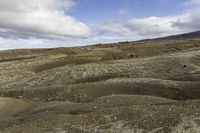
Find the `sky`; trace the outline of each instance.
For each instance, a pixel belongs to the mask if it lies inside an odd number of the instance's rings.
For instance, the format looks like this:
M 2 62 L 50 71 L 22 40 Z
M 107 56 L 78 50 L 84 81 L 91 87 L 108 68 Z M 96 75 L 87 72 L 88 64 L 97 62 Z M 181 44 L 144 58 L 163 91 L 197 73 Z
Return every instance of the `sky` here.
M 200 0 L 0 0 L 0 50 L 24 48 L 38 48 L 61 47 L 67 47 L 87 45 L 99 43 L 108 43 L 126 41 L 130 41 L 178 34 L 200 30 Z

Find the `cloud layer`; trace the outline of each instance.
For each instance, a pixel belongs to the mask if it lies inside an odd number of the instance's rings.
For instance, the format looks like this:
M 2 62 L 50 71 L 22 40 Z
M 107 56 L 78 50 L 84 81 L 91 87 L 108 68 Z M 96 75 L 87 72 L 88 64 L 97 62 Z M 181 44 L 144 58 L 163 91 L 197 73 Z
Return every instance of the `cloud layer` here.
M 20 37 L 31 37 L 61 39 L 79 37 L 87 37 L 90 33 L 90 29 L 84 24 L 78 21 L 74 18 L 71 16 L 66 15 L 66 12 L 74 5 L 74 1 L 72 0 L 0 0 L 0 34 L 5 35 L 3 36 Z
M 43 47 L 58 47 L 81 45 L 99 43 L 107 43 L 121 41 L 126 41 L 142 39 L 154 37 L 158 37 L 200 30 L 200 0 L 189 0 L 185 2 L 184 1 L 179 5 L 184 7 L 182 14 L 178 14 L 167 16 L 151 16 L 139 18 L 130 17 L 131 13 L 128 9 L 124 8 L 119 8 L 118 12 L 114 12 L 117 18 L 114 17 L 108 20 L 110 21 L 104 20 L 98 23 L 88 22 L 89 27 L 83 23 L 75 19 L 75 17 L 69 15 L 69 10 L 76 5 L 75 0 L 0 0 L 0 49 L 20 48 Z M 156 0 L 162 2 L 167 2 L 170 0 Z M 91 10 L 91 13 L 95 14 Z
M 181 33 L 193 31 L 198 30 L 200 30 L 200 18 L 199 14 L 200 10 L 198 9 L 193 9 L 195 10 L 191 10 L 179 15 L 160 17 L 153 16 L 144 18 L 133 18 L 123 22 L 115 21 L 107 22 L 99 26 L 102 31 L 102 33 L 111 33 L 116 35 L 125 36 L 133 36 L 137 35 L 146 36 L 163 36 L 168 35 Z
M 191 6 L 200 5 L 200 0 L 189 0 L 185 2 L 184 5 Z

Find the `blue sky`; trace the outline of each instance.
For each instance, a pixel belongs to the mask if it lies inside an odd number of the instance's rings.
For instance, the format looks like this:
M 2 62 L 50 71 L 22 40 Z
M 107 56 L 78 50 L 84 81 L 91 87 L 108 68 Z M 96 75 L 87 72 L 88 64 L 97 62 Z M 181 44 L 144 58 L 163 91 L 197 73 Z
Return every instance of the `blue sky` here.
M 78 19 L 86 23 L 93 23 L 110 20 L 117 20 L 126 19 L 134 17 L 138 17 L 159 16 L 163 16 L 172 15 L 180 13 L 184 11 L 186 7 L 182 5 L 186 0 L 76 0 L 77 4 L 74 7 L 70 13 L 73 17 L 74 16 Z M 122 9 L 128 12 L 122 16 L 117 15 L 118 11 L 122 10 Z
M 25 48 L 57 47 L 67 47 L 85 45 L 99 43 L 108 43 L 122 41 L 128 41 L 148 38 L 164 36 L 200 30 L 200 0 L 39 0 L 28 0 L 24 1 L 20 0 L 0 0 L 0 50 L 6 49 Z

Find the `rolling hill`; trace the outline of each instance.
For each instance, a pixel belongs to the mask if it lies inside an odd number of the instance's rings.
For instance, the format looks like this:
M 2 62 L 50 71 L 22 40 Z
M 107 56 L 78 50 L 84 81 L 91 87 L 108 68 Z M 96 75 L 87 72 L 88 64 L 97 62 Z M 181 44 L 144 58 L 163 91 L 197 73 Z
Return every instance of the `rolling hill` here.
M 132 42 L 124 42 L 113 44 L 99 44 L 80 47 L 39 49 L 28 49 L 8 50 L 0 52 L 0 131 L 5 133 L 9 132 L 14 133 L 45 133 L 63 132 L 76 133 L 140 133 L 146 132 L 157 133 L 165 133 L 170 132 L 175 133 L 179 132 L 194 133 L 200 132 L 200 31 L 190 33 L 149 40 L 145 40 Z

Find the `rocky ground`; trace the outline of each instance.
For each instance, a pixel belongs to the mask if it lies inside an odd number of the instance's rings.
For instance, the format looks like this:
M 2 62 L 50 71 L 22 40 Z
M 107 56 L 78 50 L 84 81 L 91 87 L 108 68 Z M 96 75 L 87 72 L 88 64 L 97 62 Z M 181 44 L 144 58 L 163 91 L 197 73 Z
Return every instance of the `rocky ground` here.
M 147 40 L 135 42 L 123 42 L 116 44 L 100 44 L 91 46 L 67 48 L 14 50 L 4 51 L 0 51 L 0 132 L 4 133 L 148 133 L 196 133 L 200 132 L 200 37 L 182 38 Z

